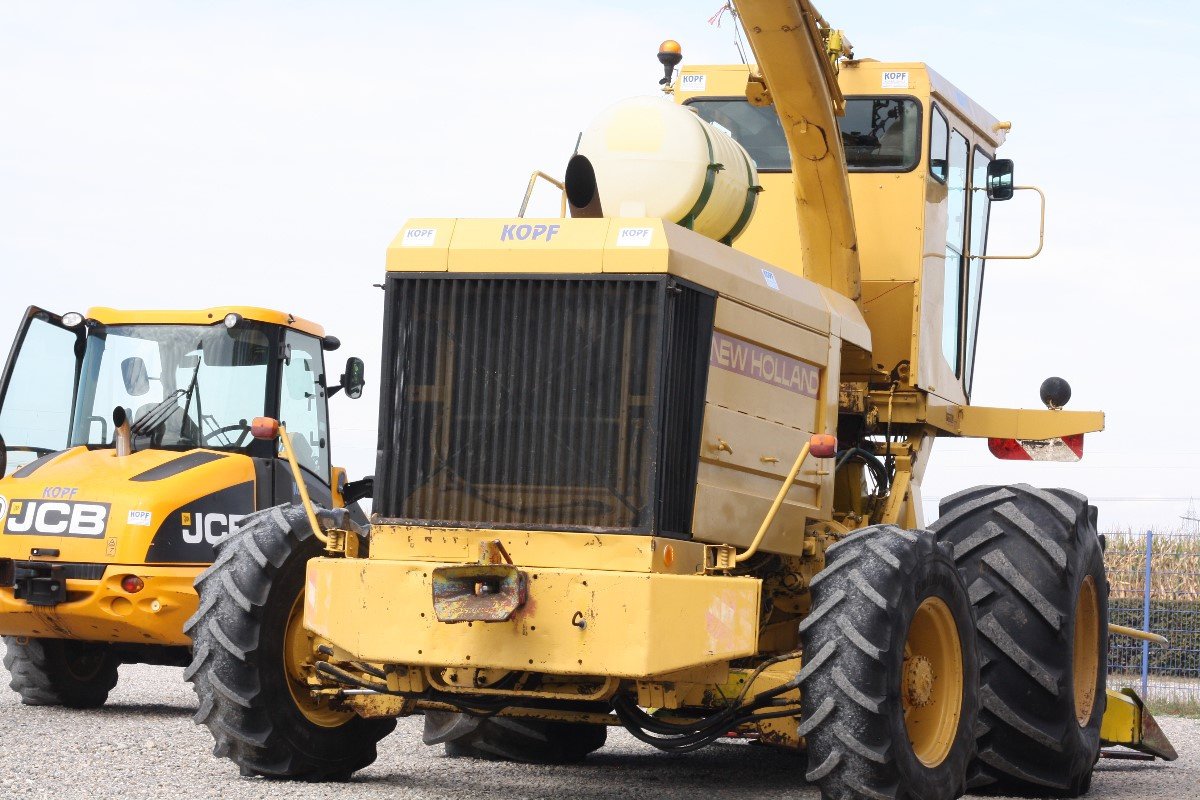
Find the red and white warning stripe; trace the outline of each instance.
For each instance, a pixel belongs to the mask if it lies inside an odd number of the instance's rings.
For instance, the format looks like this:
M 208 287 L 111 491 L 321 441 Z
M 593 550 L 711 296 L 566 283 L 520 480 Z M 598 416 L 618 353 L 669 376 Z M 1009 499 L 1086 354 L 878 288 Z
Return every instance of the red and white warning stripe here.
M 1076 434 L 1057 438 L 1042 440 L 1033 440 L 989 438 L 988 445 L 992 454 L 999 459 L 1052 462 L 1079 462 L 1083 455 L 1084 434 Z

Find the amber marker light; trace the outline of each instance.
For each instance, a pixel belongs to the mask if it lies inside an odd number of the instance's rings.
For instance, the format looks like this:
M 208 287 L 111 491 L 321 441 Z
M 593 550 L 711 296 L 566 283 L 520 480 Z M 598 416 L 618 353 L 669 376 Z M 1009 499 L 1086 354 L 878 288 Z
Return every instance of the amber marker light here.
M 681 45 L 676 40 L 666 40 L 660 44 L 657 58 L 664 68 L 664 76 L 658 83 L 665 87 L 669 87 L 672 81 L 675 67 L 682 61 L 682 54 Z
M 263 440 L 272 440 L 278 437 L 280 426 L 278 420 L 268 417 L 257 417 L 252 420 L 251 427 L 252 436 L 256 439 Z

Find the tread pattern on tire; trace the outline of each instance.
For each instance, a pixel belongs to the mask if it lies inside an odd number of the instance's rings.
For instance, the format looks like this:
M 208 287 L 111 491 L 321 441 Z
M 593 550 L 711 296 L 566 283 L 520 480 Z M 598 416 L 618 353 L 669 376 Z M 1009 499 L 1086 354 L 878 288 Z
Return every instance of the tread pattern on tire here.
M 65 658 L 65 654 L 50 652 L 55 648 L 63 647 L 63 643 L 53 640 L 4 636 L 5 651 L 3 663 L 10 674 L 10 688 L 19 694 L 24 705 L 35 706 L 63 706 L 82 709 L 95 708 L 103 705 L 118 681 L 118 663 L 108 656 L 93 679 L 86 682 L 80 682 L 61 674 L 62 666 L 54 660 Z
M 900 800 L 906 790 L 896 748 L 903 747 L 889 731 L 896 725 L 891 715 L 899 703 L 899 686 L 889 687 L 887 659 L 902 644 L 896 588 L 923 558 L 939 558 L 962 595 L 962 625 L 969 628 L 969 612 L 965 604 L 966 591 L 954 573 L 950 547 L 938 544 L 929 532 L 911 532 L 892 526 L 874 526 L 850 535 L 827 550 L 827 567 L 812 580 L 813 610 L 799 625 L 805 654 L 799 677 L 802 691 L 802 714 L 799 734 L 807 738 L 809 766 L 805 779 L 820 785 L 823 798 L 834 800 Z M 974 713 L 970 702 L 962 709 L 965 719 L 955 744 L 958 762 L 956 786 L 940 787 L 940 797 L 957 797 L 964 791 L 963 774 L 971 753 Z
M 282 639 L 283 631 L 266 631 L 266 619 L 274 584 L 284 579 L 284 571 L 299 568 L 322 550 L 301 508 L 280 505 L 245 517 L 236 534 L 219 544 L 214 563 L 196 578 L 200 607 L 183 629 L 193 640 L 194 656 L 183 677 L 192 683 L 200 704 L 194 721 L 209 728 L 215 740 L 214 755 L 235 761 L 243 775 L 314 781 L 343 780 L 377 758 L 376 743 L 395 728 L 393 719 L 369 720 L 356 717 L 325 735 L 319 747 L 313 745 L 302 724 L 289 726 L 289 719 L 270 698 L 273 690 L 289 695 L 281 669 L 277 685 L 264 686 L 260 670 L 267 666 L 259 662 L 273 658 L 264 640 L 276 634 Z M 278 602 L 292 603 L 294 596 Z M 300 711 L 288 709 L 294 717 Z
M 976 614 L 981 666 L 981 706 L 978 755 L 968 785 L 1022 793 L 1074 797 L 1086 792 L 1099 748 L 1099 721 L 1106 705 L 1102 686 L 1099 690 L 1090 724 L 1081 728 L 1076 719 L 1073 682 L 1074 605 L 1079 583 L 1087 573 L 1095 577 L 1102 625 L 1107 618 L 1107 582 L 1104 578 L 1101 545 L 1095 526 L 1095 510 L 1083 495 L 1065 489 L 1042 489 L 1021 485 L 976 487 L 942 499 L 941 516 L 931 527 L 943 542 L 952 544 L 958 566 L 968 584 Z M 1106 652 L 1100 647 L 1100 674 L 1106 673 Z
M 575 724 L 558 721 L 503 717 L 469 719 L 452 712 L 427 712 L 425 720 L 425 740 L 427 744 L 444 743 L 447 756 L 548 764 L 576 763 L 604 745 L 607 737 L 607 726 L 595 724 Z

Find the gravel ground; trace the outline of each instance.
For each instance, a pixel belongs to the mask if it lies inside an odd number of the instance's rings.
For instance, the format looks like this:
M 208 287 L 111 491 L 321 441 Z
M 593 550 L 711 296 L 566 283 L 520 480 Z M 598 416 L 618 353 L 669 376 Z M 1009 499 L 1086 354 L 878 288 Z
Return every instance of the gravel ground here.
M 0 797 L 66 800 L 118 797 L 124 800 L 147 798 L 306 798 L 462 798 L 603 798 L 652 796 L 658 798 L 750 798 L 787 796 L 817 800 L 818 792 L 803 785 L 796 756 L 738 742 L 716 744 L 698 753 L 678 756 L 660 753 L 619 730 L 612 731 L 608 745 L 582 766 L 540 767 L 444 758 L 440 748 L 428 748 L 420 742 L 420 717 L 401 720 L 397 731 L 380 744 L 380 759 L 348 784 L 301 785 L 240 778 L 230 762 L 212 758 L 209 734 L 190 720 L 195 708 L 191 688 L 182 681 L 180 669 L 128 665 L 121 668 L 121 681 L 106 707 L 93 711 L 24 707 L 8 688 L 8 674 L 0 667 Z M 1171 764 L 1101 760 L 1090 797 L 1127 800 L 1192 797 L 1200 783 L 1200 721 L 1168 718 L 1160 722 L 1181 753 L 1181 760 Z

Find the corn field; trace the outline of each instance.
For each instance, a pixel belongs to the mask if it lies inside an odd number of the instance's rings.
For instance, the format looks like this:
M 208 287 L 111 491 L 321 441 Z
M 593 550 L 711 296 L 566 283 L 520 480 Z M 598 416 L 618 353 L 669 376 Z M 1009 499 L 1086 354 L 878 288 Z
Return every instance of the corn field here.
M 1155 530 L 1148 532 L 1111 532 L 1106 535 L 1105 561 L 1110 585 L 1110 619 L 1113 623 L 1140 629 L 1148 629 L 1171 640 L 1168 647 L 1149 645 L 1124 637 L 1112 636 L 1109 645 L 1109 682 L 1111 687 L 1131 686 L 1143 690 L 1152 705 L 1194 712 L 1200 711 L 1200 533 Z

